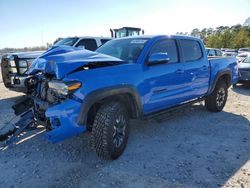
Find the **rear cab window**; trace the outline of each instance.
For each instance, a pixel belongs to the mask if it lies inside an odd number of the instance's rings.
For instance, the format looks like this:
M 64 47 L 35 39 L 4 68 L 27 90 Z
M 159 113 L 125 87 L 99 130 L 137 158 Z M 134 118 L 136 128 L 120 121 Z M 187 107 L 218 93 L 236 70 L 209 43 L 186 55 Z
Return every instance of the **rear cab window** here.
M 160 41 L 159 41 L 155 43 L 151 50 L 149 55 L 151 55 L 155 53 L 168 53 L 169 57 L 170 57 L 170 61 L 168 62 L 173 63 L 179 62 L 177 47 L 176 42 L 174 39 L 165 39 Z
M 191 61 L 196 61 L 202 58 L 203 56 L 203 55 L 200 43 L 199 42 L 195 40 L 185 39 L 181 39 L 180 41 L 180 45 L 182 49 L 184 61 L 188 62 Z

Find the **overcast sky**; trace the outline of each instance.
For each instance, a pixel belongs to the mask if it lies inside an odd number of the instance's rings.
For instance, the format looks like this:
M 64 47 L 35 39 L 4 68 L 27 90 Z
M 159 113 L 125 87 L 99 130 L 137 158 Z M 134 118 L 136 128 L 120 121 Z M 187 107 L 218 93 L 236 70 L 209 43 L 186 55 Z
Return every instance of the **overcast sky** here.
M 141 27 L 145 30 L 145 34 L 174 34 L 177 32 L 190 32 L 193 28 L 216 27 L 221 25 L 228 26 L 238 24 L 243 24 L 247 17 L 250 17 L 250 0 L 157 0 L 94 0 L 90 1 L 80 0 L 0 0 L 0 48 L 9 47 L 22 47 L 39 46 L 48 42 L 52 43 L 57 37 L 80 36 L 110 36 L 109 28 L 117 28 L 127 26 Z

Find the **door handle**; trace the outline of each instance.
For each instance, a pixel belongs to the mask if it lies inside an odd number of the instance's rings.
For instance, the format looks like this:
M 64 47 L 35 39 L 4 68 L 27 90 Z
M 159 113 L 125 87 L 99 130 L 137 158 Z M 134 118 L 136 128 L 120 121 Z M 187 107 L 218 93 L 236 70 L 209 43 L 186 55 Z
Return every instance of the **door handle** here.
M 179 74 L 184 73 L 184 70 L 180 69 L 179 69 L 175 72 Z

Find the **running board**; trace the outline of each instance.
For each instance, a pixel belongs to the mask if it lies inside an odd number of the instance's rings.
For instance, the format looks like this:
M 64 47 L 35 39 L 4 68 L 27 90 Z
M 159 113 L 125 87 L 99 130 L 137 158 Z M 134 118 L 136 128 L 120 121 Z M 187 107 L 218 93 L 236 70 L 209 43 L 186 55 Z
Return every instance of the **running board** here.
M 170 107 L 166 109 L 161 110 L 156 112 L 151 113 L 143 116 L 143 120 L 147 120 L 152 119 L 156 117 L 172 111 L 174 111 L 182 108 L 193 104 L 205 100 L 205 98 L 198 98 L 200 99 L 193 100 L 186 103 L 181 104 L 176 106 Z

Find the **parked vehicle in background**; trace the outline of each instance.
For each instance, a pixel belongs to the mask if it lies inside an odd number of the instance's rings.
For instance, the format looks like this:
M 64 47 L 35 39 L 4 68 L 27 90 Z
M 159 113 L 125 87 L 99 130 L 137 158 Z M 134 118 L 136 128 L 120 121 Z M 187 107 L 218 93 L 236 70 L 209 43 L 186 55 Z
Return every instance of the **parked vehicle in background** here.
M 26 92 L 26 89 L 24 81 L 27 77 L 26 72 L 29 68 L 33 60 L 42 54 L 44 51 L 33 51 L 29 52 L 13 53 L 4 55 L 1 60 L 2 61 L 1 66 L 3 72 L 2 74 L 2 78 L 4 82 L 6 87 L 12 90 L 20 92 Z M 104 44 L 108 41 L 112 39 L 111 38 L 101 37 L 68 37 L 70 38 L 65 38 L 60 40 L 54 44 L 51 48 L 55 48 L 62 45 L 71 46 L 73 47 L 85 49 L 93 51 L 97 49 L 98 47 Z
M 92 131 L 93 145 L 98 156 L 109 159 L 116 159 L 122 154 L 126 147 L 129 134 L 129 118 L 149 118 L 166 110 L 203 100 L 205 100 L 205 105 L 208 110 L 214 112 L 222 111 L 227 101 L 228 87 L 238 79 L 236 58 L 208 58 L 202 41 L 197 38 L 185 36 L 159 36 L 128 37 L 109 41 L 93 52 L 64 46 L 52 49 L 46 52 L 34 61 L 30 69 L 26 84 L 29 99 L 33 101 L 29 103 L 25 100 L 13 106 L 16 114 L 23 114 L 28 108 L 33 109 L 26 112 L 27 116 L 23 116 L 20 121 L 36 121 L 48 128 L 47 139 L 53 143 L 58 142 L 82 133 L 87 130 Z M 30 115 L 32 120 L 26 118 Z
M 221 57 L 222 55 L 222 51 L 220 49 L 214 48 L 206 48 L 206 52 L 209 58 L 210 57 Z
M 236 57 L 238 53 L 237 54 L 237 50 L 233 49 L 228 49 L 223 52 L 223 56 L 230 57 Z
M 238 50 L 238 54 L 246 52 L 250 52 L 250 49 L 248 48 L 241 48 Z
M 25 92 L 24 82 L 26 78 L 25 71 L 26 73 L 27 69 L 31 66 L 33 60 L 43 53 L 45 51 L 33 51 L 29 52 L 25 52 L 13 53 L 7 54 L 2 56 L 1 61 L 2 80 L 3 80 L 5 87 L 6 87 L 12 90 L 20 92 Z
M 223 53 L 224 52 L 229 49 L 227 48 L 222 48 L 220 49 Z
M 112 39 L 113 38 L 119 38 L 131 36 L 135 36 L 144 35 L 144 30 L 140 28 L 130 27 L 121 27 L 123 28 L 115 29 L 110 29 Z
M 247 53 L 245 52 L 243 53 L 239 53 L 236 57 L 238 61 L 238 63 L 242 62 L 247 56 Z
M 239 63 L 238 62 L 239 78 L 239 83 L 250 83 L 250 52 L 246 52 L 248 53 L 244 53 L 246 54 L 246 58 Z
M 112 39 L 111 38 L 103 37 L 69 37 L 60 40 L 53 45 L 55 48 L 55 46 L 59 46 L 63 45 L 75 47 L 86 49 L 91 51 L 95 51 L 98 47 L 104 44 L 108 41 Z

